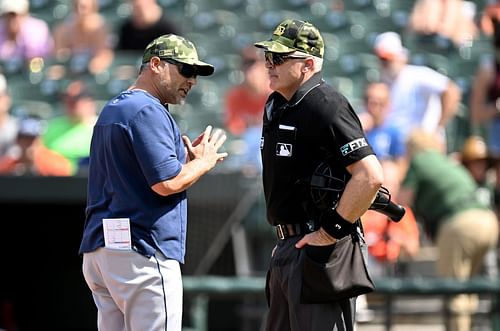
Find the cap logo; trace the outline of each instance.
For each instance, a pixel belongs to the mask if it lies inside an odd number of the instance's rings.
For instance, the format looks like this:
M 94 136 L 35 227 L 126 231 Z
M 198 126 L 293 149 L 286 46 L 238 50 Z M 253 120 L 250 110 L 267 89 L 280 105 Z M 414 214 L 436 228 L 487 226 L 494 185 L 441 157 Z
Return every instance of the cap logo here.
M 324 53 L 324 41 L 318 29 L 310 23 L 305 21 L 291 19 L 287 19 L 277 25 L 270 39 L 260 42 L 254 44 L 254 46 L 265 49 L 270 52 L 279 53 L 290 53 L 295 51 L 299 51 L 322 58 Z
M 168 50 L 159 50 L 158 55 L 160 57 L 166 57 L 173 56 L 175 52 L 171 49 L 166 49 Z
M 274 34 L 278 36 L 284 35 L 282 34 L 285 32 L 286 28 L 285 26 L 279 25 L 275 30 L 273 33 Z

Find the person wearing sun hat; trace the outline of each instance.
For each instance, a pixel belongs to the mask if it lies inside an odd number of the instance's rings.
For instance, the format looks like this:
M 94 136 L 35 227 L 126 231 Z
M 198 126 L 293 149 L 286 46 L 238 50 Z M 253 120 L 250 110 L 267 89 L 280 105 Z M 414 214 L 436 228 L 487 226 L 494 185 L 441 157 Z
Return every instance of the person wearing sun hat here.
M 266 290 L 269 306 L 266 325 L 267 331 L 325 331 L 354 329 L 355 297 L 336 300 L 327 297 L 321 291 L 315 292 L 307 299 L 302 295 L 302 273 L 300 263 L 304 254 L 323 263 L 327 261 L 337 240 L 354 233 L 359 233 L 360 217 L 369 207 L 381 185 L 383 177 L 381 167 L 365 137 L 360 121 L 348 100 L 321 78 L 325 44 L 320 32 L 311 22 L 287 18 L 277 26 L 269 40 L 257 42 L 253 46 L 263 49 L 272 92 L 265 104 L 261 146 L 264 192 L 268 222 L 276 229 L 277 244 L 272 254 L 266 285 Z M 348 178 L 345 189 L 335 209 L 320 210 L 310 199 L 309 184 L 314 171 L 326 158 L 338 178 Z
M 220 130 L 213 131 L 210 125 L 193 141 L 180 133 L 180 129 L 169 111 L 168 104 L 181 104 L 197 81 L 197 76 L 209 76 L 215 71 L 213 66 L 200 60 L 193 42 L 179 36 L 170 34 L 156 38 L 146 47 L 137 80 L 129 88 L 111 99 L 101 111 L 94 127 L 90 150 L 86 215 L 84 229 L 79 253 L 83 255 L 83 274 L 98 309 L 98 330 L 159 330 L 180 331 L 182 327 L 182 281 L 180 264 L 184 263 L 187 221 L 187 190 L 227 155 L 219 151 L 227 136 Z

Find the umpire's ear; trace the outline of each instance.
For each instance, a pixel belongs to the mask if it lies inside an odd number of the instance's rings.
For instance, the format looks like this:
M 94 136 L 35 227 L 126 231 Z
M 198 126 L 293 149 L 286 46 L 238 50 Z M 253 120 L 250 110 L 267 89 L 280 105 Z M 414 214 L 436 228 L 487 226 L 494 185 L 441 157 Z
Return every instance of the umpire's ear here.
M 314 71 L 314 67 L 315 63 L 313 59 L 312 58 L 309 58 L 305 59 L 305 64 L 302 70 L 303 73 L 305 73 L 309 71 Z

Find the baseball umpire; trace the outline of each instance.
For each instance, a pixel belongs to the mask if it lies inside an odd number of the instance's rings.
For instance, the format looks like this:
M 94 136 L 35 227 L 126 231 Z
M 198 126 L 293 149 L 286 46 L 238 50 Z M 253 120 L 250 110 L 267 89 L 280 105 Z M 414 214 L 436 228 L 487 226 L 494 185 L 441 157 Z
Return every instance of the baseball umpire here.
M 382 184 L 383 176 L 381 167 L 365 137 L 359 120 L 348 100 L 325 82 L 321 73 L 324 51 L 324 42 L 319 30 L 309 22 L 298 20 L 286 19 L 275 28 L 271 39 L 255 43 L 256 47 L 264 49 L 267 68 L 273 92 L 268 99 L 265 107 L 261 146 L 263 165 L 263 180 L 268 222 L 276 228 L 278 241 L 271 258 L 266 287 L 269 306 L 267 325 L 268 331 L 312 331 L 353 330 L 354 324 L 355 298 L 322 303 L 304 303 L 301 299 L 301 276 L 297 263 L 306 250 L 321 256 L 332 251 L 337 240 L 352 232 L 360 217 L 370 206 Z M 308 212 L 306 205 L 307 193 L 300 185 L 326 158 L 331 158 L 337 175 L 346 177 L 346 184 L 337 206 L 320 214 Z
M 108 331 L 158 331 L 163 330 L 180 331 L 182 327 L 182 282 L 180 264 L 184 262 L 186 238 L 187 216 L 186 190 L 228 154 L 217 152 L 227 137 L 217 129 L 212 135 L 211 125 L 193 142 L 181 135 L 178 127 L 168 110 L 167 104 L 182 104 L 186 96 L 197 81 L 197 75 L 208 76 L 214 72 L 213 66 L 199 60 L 195 47 L 191 42 L 182 37 L 174 35 L 164 35 L 152 41 L 145 50 L 138 78 L 130 88 L 110 100 L 101 112 L 94 128 L 91 146 L 86 219 L 80 251 L 83 255 L 83 273 L 98 309 L 98 329 Z

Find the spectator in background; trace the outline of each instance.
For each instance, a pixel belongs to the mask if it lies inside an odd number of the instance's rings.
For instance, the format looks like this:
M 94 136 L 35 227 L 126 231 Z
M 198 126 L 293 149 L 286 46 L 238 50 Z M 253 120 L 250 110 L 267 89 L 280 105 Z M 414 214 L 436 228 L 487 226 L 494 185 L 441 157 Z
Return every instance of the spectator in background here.
M 395 264 L 401 255 L 412 257 L 417 254 L 420 246 L 419 237 L 419 231 L 415 216 L 411 208 L 405 206 L 406 211 L 404 216 L 400 222 L 393 222 L 385 215 L 374 210 L 369 210 L 361 217 L 369 254 L 368 264 L 371 274 L 375 277 L 394 276 L 396 273 Z M 391 195 L 391 200 L 397 202 L 397 196 L 399 191 L 401 174 L 400 169 L 395 162 L 388 160 L 382 160 L 381 163 L 384 173 L 384 185 L 389 191 Z
M 398 196 L 398 203 L 412 206 L 417 216 L 422 219 L 431 239 L 435 241 L 438 249 L 437 274 L 443 277 L 448 277 L 460 280 L 467 280 L 480 272 L 486 253 L 497 245 L 499 232 L 499 225 L 495 214 L 488 205 L 484 205 L 478 200 L 476 195 L 477 185 L 471 175 L 461 164 L 454 161 L 442 152 L 435 135 L 420 130 L 416 130 L 410 135 L 407 146 L 407 152 L 410 158 L 410 164 Z M 450 298 L 448 309 L 453 313 L 450 322 L 450 331 L 462 331 L 471 329 L 471 315 L 477 308 L 477 296 L 464 294 Z
M 170 18 L 162 7 L 158 4 L 156 0 L 130 0 L 131 10 L 131 16 L 124 21 L 119 30 L 118 37 L 119 37 L 117 50 L 142 52 L 146 47 L 150 41 L 162 35 L 171 34 L 181 35 L 181 30 Z
M 476 194 L 479 201 L 497 211 L 497 219 L 498 215 L 499 206 L 495 204 L 494 194 L 495 190 L 495 185 L 493 176 L 491 176 L 490 168 L 494 164 L 495 160 L 491 158 L 487 149 L 487 145 L 482 137 L 473 135 L 468 137 L 464 143 L 460 155 L 461 162 L 466 168 L 472 176 L 477 184 Z M 498 274 L 498 253 L 496 248 L 489 251 L 484 262 L 484 274 L 491 277 L 496 277 Z
M 498 17 L 491 13 L 491 22 L 493 30 L 492 40 L 492 44 L 494 51 L 494 56 L 488 60 L 481 61 L 475 74 L 470 94 L 470 102 L 469 106 L 473 131 L 478 132 L 485 130 L 486 141 L 488 152 L 494 159 L 500 159 L 500 56 L 500 5 L 494 4 L 497 9 Z M 494 165 L 496 176 L 495 199 L 497 206 L 500 205 L 500 162 L 496 162 Z M 496 213 L 500 213 L 498 209 Z
M 494 20 L 500 20 L 500 1 L 496 0 L 492 0 L 487 3 L 480 17 L 479 23 L 481 31 L 487 36 L 493 36 L 495 31 Z
M 402 178 L 406 169 L 404 165 L 405 161 L 405 143 L 402 138 L 402 133 L 399 128 L 386 120 L 387 114 L 390 109 L 390 91 L 388 85 L 382 82 L 372 82 L 365 87 L 364 104 L 365 112 L 360 115 L 367 139 L 381 163 L 384 173 L 384 186 L 390 191 L 392 200 L 396 200 Z M 417 253 L 419 245 L 419 233 L 415 218 L 410 208 L 407 207 L 405 215 L 399 223 L 392 222 L 388 217 L 373 210 L 368 210 L 362 217 L 364 232 L 369 251 L 369 260 L 370 270 L 374 276 L 385 276 L 394 274 L 394 264 L 397 260 L 401 251 L 405 251 L 410 257 Z
M 271 91 L 269 87 L 269 79 L 262 51 L 252 46 L 247 46 L 242 49 L 241 54 L 241 69 L 243 73 L 243 82 L 238 85 L 230 87 L 226 92 L 225 97 L 225 105 L 224 122 L 227 129 L 233 136 L 240 137 L 245 143 L 245 151 L 243 157 L 243 164 L 260 170 L 261 166 L 260 153 L 260 142 L 264 105 Z
M 460 155 L 460 159 L 462 163 L 467 169 L 478 185 L 478 192 L 477 190 L 478 197 L 484 204 L 488 204 L 494 207 L 494 183 L 492 183 L 492 177 L 489 172 L 490 168 L 493 163 L 493 159 L 491 158 L 487 149 L 487 146 L 483 138 L 479 136 L 469 136 L 464 143 Z
M 53 41 L 48 24 L 42 20 L 31 16 L 29 12 L 29 4 L 28 0 L 0 0 L 0 61 L 16 61 L 16 65 L 22 65 L 27 62 L 36 57 L 47 57 L 52 53 L 53 47 Z
M 408 64 L 409 51 L 403 47 L 400 35 L 395 32 L 385 32 L 376 37 L 374 45 L 374 52 L 380 59 L 382 79 L 390 86 L 390 110 L 387 115 L 386 121 L 397 127 L 405 134 L 404 139 L 413 129 L 421 128 L 429 132 L 438 133 L 441 138 L 442 149 L 446 149 L 445 127 L 454 116 L 458 108 L 461 98 L 461 92 L 457 84 L 444 75 L 430 68 L 423 66 L 417 66 Z
M 476 13 L 476 6 L 473 1 L 453 0 L 417 0 L 410 15 L 409 26 L 409 30 L 419 34 L 428 36 L 437 35 L 450 41 L 456 46 L 465 45 L 475 39 L 478 35 L 478 28 L 474 20 Z
M 61 154 L 71 162 L 72 168 L 72 173 L 76 173 L 80 161 L 89 156 L 90 148 L 90 143 L 93 129 L 97 116 L 97 110 L 95 101 L 91 93 L 82 81 L 73 81 L 68 86 L 62 98 L 64 110 L 64 114 L 53 118 L 48 122 L 47 129 L 43 136 L 43 141 L 46 147 Z
M 8 91 L 7 81 L 4 75 L 0 74 L 0 156 L 4 155 L 7 151 L 14 143 L 16 138 L 18 126 L 18 122 L 16 118 L 10 114 L 11 104 L 11 98 Z
M 64 60 L 69 59 L 72 71 L 79 73 L 87 71 L 94 74 L 106 70 L 111 64 L 114 57 L 114 53 L 111 47 L 111 37 L 109 27 L 104 18 L 99 12 L 98 0 L 72 0 L 73 12 L 67 19 L 55 26 L 53 33 L 55 42 L 55 54 L 56 58 Z
M 405 144 L 401 130 L 386 119 L 390 108 L 390 90 L 388 84 L 381 82 L 372 82 L 365 87 L 364 98 L 364 110 L 359 116 L 368 142 L 380 161 L 384 174 L 384 185 L 390 192 L 393 200 L 397 195 L 401 180 L 406 169 L 405 160 Z M 394 276 L 396 263 L 402 251 L 410 256 L 416 255 L 419 247 L 419 232 L 414 214 L 409 207 L 405 205 L 406 211 L 403 219 L 398 223 L 394 223 L 386 216 L 370 209 L 361 217 L 366 242 L 368 246 L 368 265 L 371 275 L 375 277 Z M 367 322 L 373 319 L 374 313 L 369 307 L 366 294 L 357 298 L 356 321 L 361 322 Z
M 404 170 L 405 143 L 403 139 L 403 134 L 397 126 L 386 120 L 387 115 L 390 110 L 390 91 L 388 85 L 382 82 L 369 83 L 365 88 L 364 101 L 364 111 L 359 115 L 368 141 L 372 147 L 379 160 L 386 160 L 395 162 L 400 169 L 397 173 L 402 174 Z
M 0 157 L 0 174 L 5 175 L 31 175 L 54 176 L 69 176 L 71 173 L 71 164 L 65 157 L 58 153 L 48 149 L 43 145 L 41 137 L 43 130 L 43 123 L 40 119 L 34 118 L 27 118 L 20 121 L 16 142 L 3 157 Z

